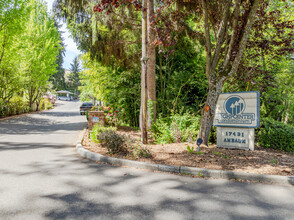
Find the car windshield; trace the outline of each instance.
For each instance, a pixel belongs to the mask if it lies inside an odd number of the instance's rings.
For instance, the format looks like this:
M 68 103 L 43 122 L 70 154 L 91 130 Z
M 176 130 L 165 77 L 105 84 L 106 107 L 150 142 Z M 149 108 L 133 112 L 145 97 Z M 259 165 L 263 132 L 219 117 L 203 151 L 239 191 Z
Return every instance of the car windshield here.
M 89 107 L 93 106 L 92 103 L 83 103 L 82 106 L 85 107 L 89 106 Z

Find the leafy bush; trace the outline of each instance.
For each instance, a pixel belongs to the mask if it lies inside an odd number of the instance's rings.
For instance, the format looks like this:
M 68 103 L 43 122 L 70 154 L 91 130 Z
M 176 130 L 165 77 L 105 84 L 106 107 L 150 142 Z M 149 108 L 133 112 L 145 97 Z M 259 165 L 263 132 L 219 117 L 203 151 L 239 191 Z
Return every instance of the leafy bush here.
M 106 147 L 109 153 L 113 154 L 118 153 L 126 153 L 127 149 L 126 150 L 125 137 L 121 135 L 112 130 L 108 130 L 110 131 L 105 131 L 101 133 L 100 134 L 98 138 L 97 138 L 100 143 L 101 143 L 102 147 Z
M 259 145 L 263 147 L 276 149 L 290 152 L 294 152 L 294 126 L 288 125 L 278 121 L 272 120 L 274 119 L 265 118 L 261 120 L 261 126 L 258 130 L 257 128 L 255 133 L 256 137 L 256 141 Z
M 8 103 L 7 101 L 8 110 L 7 115 L 12 115 L 24 113 L 29 111 L 30 109 L 27 102 L 21 97 L 14 97 L 10 99 Z
M 190 141 L 194 141 L 197 139 L 197 135 L 200 127 L 200 117 L 191 115 L 192 114 L 186 113 L 184 115 L 176 114 L 174 114 L 169 117 L 163 118 L 159 117 L 156 122 L 152 127 L 153 134 L 156 143 L 161 144 Z
M 115 127 L 104 127 L 102 126 L 98 123 L 94 125 L 92 130 L 91 139 L 93 142 L 98 143 L 99 143 L 99 140 L 98 139 L 101 133 L 110 131 L 114 131 L 114 132 L 118 129 Z
M 144 147 L 137 146 L 133 146 L 129 148 L 131 149 L 130 150 L 132 157 L 136 159 L 141 158 L 151 158 L 152 156 L 150 150 Z
M 88 120 L 89 114 L 89 110 L 86 110 L 85 114 L 86 116 L 87 122 Z
M 45 98 L 47 99 L 42 99 L 40 102 L 39 109 L 42 110 L 52 109 L 53 108 L 53 104 L 51 103 L 49 99 Z
M 208 138 L 209 143 L 213 144 L 216 143 L 217 139 L 217 127 L 213 126 L 212 126 L 209 136 L 209 140 Z
M 8 101 L 0 100 L 0 117 L 3 117 L 7 115 L 8 113 Z

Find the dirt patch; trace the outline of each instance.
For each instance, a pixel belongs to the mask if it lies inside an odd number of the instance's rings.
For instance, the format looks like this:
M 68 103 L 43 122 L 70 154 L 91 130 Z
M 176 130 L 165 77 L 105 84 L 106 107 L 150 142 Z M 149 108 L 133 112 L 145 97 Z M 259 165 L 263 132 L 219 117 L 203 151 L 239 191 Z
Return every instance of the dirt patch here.
M 250 173 L 276 175 L 290 176 L 294 176 L 294 154 L 283 152 L 276 150 L 259 147 L 255 147 L 255 151 L 234 150 L 218 148 L 214 145 L 210 145 L 209 147 L 201 146 L 199 154 L 195 153 L 188 153 L 187 147 L 194 148 L 194 152 L 197 147 L 196 143 L 189 143 L 157 144 L 152 144 L 144 145 L 143 147 L 149 150 L 152 156 L 151 158 L 139 158 L 134 156 L 131 152 L 127 154 L 123 155 L 118 154 L 112 155 L 108 153 L 106 148 L 101 147 L 100 144 L 94 143 L 89 139 L 89 132 L 87 131 L 84 137 L 83 145 L 85 149 L 107 156 L 133 160 L 151 163 L 170 165 L 195 167 L 219 170 L 236 171 Z M 126 136 L 128 140 L 129 147 L 134 146 L 140 146 L 140 132 L 139 132 L 127 127 L 120 127 L 117 132 Z

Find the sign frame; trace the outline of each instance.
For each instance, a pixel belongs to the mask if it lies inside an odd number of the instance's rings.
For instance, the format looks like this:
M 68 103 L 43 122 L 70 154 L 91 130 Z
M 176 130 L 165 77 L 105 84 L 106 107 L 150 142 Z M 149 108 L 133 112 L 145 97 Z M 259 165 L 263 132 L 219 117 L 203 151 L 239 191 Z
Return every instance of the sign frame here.
M 224 94 L 225 95 L 235 95 L 242 94 L 247 93 L 245 94 L 252 93 L 256 93 L 256 109 L 257 107 L 256 116 L 256 125 L 252 126 L 248 125 L 248 126 L 240 124 L 235 125 L 233 124 L 227 124 L 223 125 L 215 123 L 215 120 L 216 114 L 215 114 L 213 122 L 213 126 L 220 127 L 227 127 L 250 128 L 258 128 L 260 125 L 260 93 L 257 91 L 246 91 L 244 92 L 237 92 L 221 93 L 220 95 Z

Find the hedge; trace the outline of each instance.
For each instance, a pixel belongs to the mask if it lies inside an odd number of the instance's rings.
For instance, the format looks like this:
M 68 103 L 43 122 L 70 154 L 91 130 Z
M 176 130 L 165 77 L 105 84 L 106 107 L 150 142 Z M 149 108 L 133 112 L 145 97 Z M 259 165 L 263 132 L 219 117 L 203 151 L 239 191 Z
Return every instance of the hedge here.
M 258 145 L 263 147 L 276 149 L 289 152 L 294 152 L 294 126 L 282 123 L 283 122 L 276 121 L 272 119 L 266 118 L 265 118 L 261 120 L 261 124 L 260 128 L 256 129 L 255 136 L 256 134 L 256 141 Z

